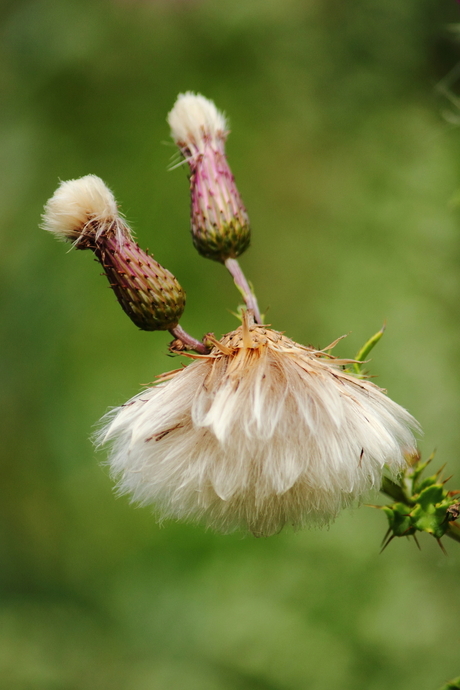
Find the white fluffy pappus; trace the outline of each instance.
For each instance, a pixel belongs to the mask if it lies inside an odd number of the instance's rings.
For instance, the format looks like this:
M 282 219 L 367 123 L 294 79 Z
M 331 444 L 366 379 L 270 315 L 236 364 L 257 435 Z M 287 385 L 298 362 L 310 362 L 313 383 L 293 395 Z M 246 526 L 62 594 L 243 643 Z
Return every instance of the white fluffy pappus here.
M 76 243 L 91 223 L 95 229 L 96 237 L 100 235 L 108 225 L 120 220 L 116 201 L 113 194 L 101 178 L 94 175 L 87 175 L 81 178 L 62 182 L 54 194 L 47 202 L 42 219 L 42 227 L 55 235 L 59 239 Z
M 410 428 L 419 429 L 416 420 L 372 382 L 355 377 L 344 370 L 344 362 L 321 351 L 299 345 L 280 333 L 264 326 L 250 324 L 247 315 L 241 327 L 217 341 L 209 355 L 199 356 L 188 367 L 160 376 L 160 382 L 108 414 L 98 438 L 99 443 L 112 442 L 111 469 L 118 482 L 118 489 L 142 504 L 154 504 L 161 518 L 171 517 L 201 521 L 220 531 L 248 530 L 256 536 L 267 536 L 278 532 L 284 525 L 327 524 L 347 505 L 380 483 L 384 463 L 395 473 L 405 466 L 404 454 L 414 452 L 415 441 Z
M 228 125 L 224 114 L 218 110 L 213 102 L 201 95 L 190 92 L 179 95 L 173 108 L 166 118 L 171 129 L 171 136 L 179 147 L 188 149 L 192 152 L 203 151 L 209 140 L 225 139 Z

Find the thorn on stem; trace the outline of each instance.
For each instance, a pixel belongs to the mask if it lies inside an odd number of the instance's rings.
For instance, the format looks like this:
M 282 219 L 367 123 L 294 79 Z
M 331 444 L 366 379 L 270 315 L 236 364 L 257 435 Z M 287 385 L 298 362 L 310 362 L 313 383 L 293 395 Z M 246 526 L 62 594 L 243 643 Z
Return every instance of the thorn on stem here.
M 442 485 L 446 484 L 453 476 L 453 474 L 449 476 L 449 477 L 442 481 Z
M 391 528 L 388 528 L 388 529 L 383 538 L 381 542 L 380 546 L 383 547 L 383 545 L 387 539 L 388 537 L 391 533 Z
M 441 474 L 445 467 L 446 467 L 447 463 L 444 463 L 438 470 L 435 475 L 437 477 Z
M 396 535 L 392 534 L 382 548 L 381 547 L 380 553 L 379 555 L 383 553 L 383 552 L 388 546 L 395 537 L 395 536 Z
M 438 544 L 445 556 L 448 556 L 448 554 L 440 539 L 438 538 L 436 538 L 436 540 Z

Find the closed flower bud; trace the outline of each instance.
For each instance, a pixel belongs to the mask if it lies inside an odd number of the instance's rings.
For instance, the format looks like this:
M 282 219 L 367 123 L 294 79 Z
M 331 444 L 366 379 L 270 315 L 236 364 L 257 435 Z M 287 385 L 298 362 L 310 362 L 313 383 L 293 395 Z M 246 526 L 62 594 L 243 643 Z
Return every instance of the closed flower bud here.
M 244 252 L 250 244 L 250 229 L 248 216 L 237 188 L 225 154 L 225 141 L 228 134 L 228 127 L 224 115 L 218 111 L 213 102 L 200 95 L 189 92 L 180 95 L 168 117 L 172 137 L 190 166 L 191 216 L 191 228 L 194 245 L 202 256 L 224 263 L 227 258 L 235 258 Z
M 214 346 L 209 355 L 199 356 L 188 366 L 160 377 L 160 382 L 112 412 L 98 440 L 113 443 L 110 463 L 121 493 L 127 493 L 143 504 L 155 504 L 160 516 L 199 520 L 221 531 L 248 530 L 257 536 L 267 536 L 278 532 L 284 525 L 327 524 L 346 506 L 373 487 L 379 487 L 384 463 L 395 473 L 405 466 L 404 454 L 414 452 L 414 438 L 410 428 L 419 428 L 413 417 L 371 382 L 354 376 L 344 370 L 344 360 L 335 359 L 327 353 L 297 344 L 282 334 L 265 326 L 255 325 L 246 312 L 241 326 L 218 341 L 211 338 Z
M 139 247 L 133 238 L 131 231 L 119 213 L 114 196 L 101 179 L 93 175 L 88 175 L 79 179 L 63 182 L 46 205 L 43 217 L 43 227 L 60 239 L 71 242 L 76 249 L 91 249 L 101 264 L 119 302 L 125 312 L 141 330 L 169 330 L 177 325 L 185 307 L 185 294 L 175 277 Z

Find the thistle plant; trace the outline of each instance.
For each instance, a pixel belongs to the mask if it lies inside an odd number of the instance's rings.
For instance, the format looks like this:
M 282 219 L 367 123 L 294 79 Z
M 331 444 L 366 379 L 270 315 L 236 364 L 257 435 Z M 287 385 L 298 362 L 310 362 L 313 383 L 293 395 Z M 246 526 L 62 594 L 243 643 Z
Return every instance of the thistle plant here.
M 188 92 L 179 96 L 167 119 L 182 162 L 189 170 L 192 243 L 201 255 L 226 266 L 245 301 L 237 328 L 218 339 L 210 332 L 199 339 L 187 333 L 179 323 L 185 307 L 185 293 L 174 275 L 138 246 L 108 187 L 94 175 L 62 183 L 45 208 L 42 227 L 79 249 L 90 249 L 100 263 L 123 310 L 141 330 L 168 330 L 174 337 L 169 351 L 188 359 L 190 364 L 161 375 L 156 383 L 105 417 L 96 442 L 111 445 L 110 464 L 119 492 L 129 494 L 137 503 L 154 505 L 160 519 L 167 517 L 198 521 L 223 532 L 242 530 L 261 537 L 275 534 L 285 526 L 328 525 L 344 507 L 362 500 L 372 488 L 379 489 L 394 502 L 378 507 L 386 514 L 389 526 L 384 548 L 395 538 L 427 532 L 440 542 L 444 535 L 460 541 L 460 530 L 455 523 L 460 514 L 459 492 L 446 490 L 440 471 L 425 479 L 422 474 L 428 464 L 421 461 L 414 436 L 421 430 L 416 420 L 363 373 L 363 364 L 383 333 L 383 328 L 364 345 L 354 359 L 340 359 L 331 354 L 338 340 L 322 349 L 301 345 L 263 322 L 254 292 L 237 259 L 250 245 L 249 218 L 225 155 L 225 143 L 229 130 L 225 116 L 205 97 Z
M 411 536 L 420 548 L 416 534 L 425 532 L 435 538 L 444 552 L 444 547 L 440 539 L 445 535 L 460 542 L 460 527 L 455 523 L 460 515 L 459 490 L 449 491 L 445 487 L 450 478 L 442 479 L 443 468 L 438 469 L 432 476 L 423 478 L 423 473 L 434 457 L 433 453 L 426 462 L 422 462 L 420 454 L 407 457 L 407 464 L 396 483 L 388 477 L 383 477 L 381 489 L 382 493 L 395 500 L 394 504 L 381 506 L 387 517 L 389 526 L 382 545 L 383 551 L 395 537 Z

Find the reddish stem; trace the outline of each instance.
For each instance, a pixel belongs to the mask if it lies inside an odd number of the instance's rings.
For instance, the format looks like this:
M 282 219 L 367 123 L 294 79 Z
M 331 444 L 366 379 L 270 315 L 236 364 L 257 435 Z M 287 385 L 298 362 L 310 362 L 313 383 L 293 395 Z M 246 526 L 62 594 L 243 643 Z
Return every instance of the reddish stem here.
M 247 280 L 237 260 L 229 257 L 225 262 L 225 265 L 234 279 L 235 284 L 240 291 L 246 304 L 247 308 L 253 312 L 255 322 L 261 324 L 262 320 L 260 313 L 256 296 L 251 289 Z
M 196 339 L 185 331 L 180 324 L 176 324 L 178 325 L 168 330 L 173 336 L 181 341 L 188 349 L 192 349 L 201 354 L 208 354 L 209 350 L 207 346 L 202 342 Z

